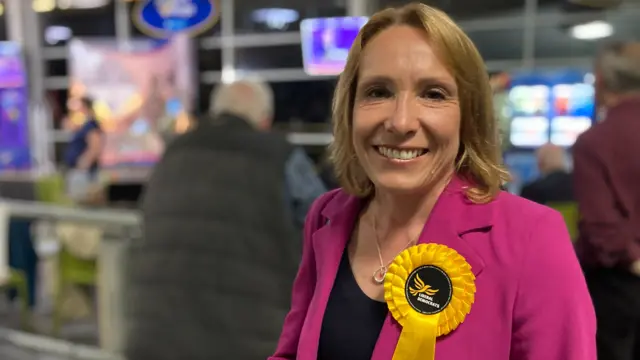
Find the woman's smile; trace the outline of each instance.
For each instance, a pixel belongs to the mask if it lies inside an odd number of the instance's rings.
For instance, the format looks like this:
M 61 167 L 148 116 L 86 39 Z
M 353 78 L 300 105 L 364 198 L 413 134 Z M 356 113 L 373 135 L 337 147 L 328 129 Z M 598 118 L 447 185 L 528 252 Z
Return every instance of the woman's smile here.
M 428 148 L 412 147 L 399 147 L 383 145 L 381 146 L 373 146 L 373 148 L 377 153 L 381 157 L 386 160 L 395 163 L 399 163 L 403 164 L 408 163 L 412 163 L 418 161 L 424 155 L 428 153 Z

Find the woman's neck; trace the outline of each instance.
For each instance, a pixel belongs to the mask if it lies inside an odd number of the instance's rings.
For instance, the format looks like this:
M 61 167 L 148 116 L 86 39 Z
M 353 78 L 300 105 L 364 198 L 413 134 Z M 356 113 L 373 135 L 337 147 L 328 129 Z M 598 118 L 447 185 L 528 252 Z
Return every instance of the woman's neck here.
M 393 231 L 395 229 L 403 229 L 407 230 L 417 228 L 422 229 L 441 193 L 447 185 L 448 181 L 442 184 L 439 184 L 428 191 L 421 194 L 399 194 L 387 191 L 381 189 L 377 189 L 369 207 L 372 215 L 382 230 Z

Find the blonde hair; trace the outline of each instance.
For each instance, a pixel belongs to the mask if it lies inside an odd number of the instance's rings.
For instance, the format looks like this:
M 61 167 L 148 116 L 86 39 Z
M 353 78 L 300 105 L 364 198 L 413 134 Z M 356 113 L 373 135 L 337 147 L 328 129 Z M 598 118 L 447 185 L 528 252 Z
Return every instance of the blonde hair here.
M 395 25 L 406 25 L 423 30 L 427 33 L 432 46 L 436 48 L 444 64 L 455 77 L 459 92 L 461 116 L 460 147 L 456 159 L 456 172 L 472 184 L 467 190 L 467 197 L 472 201 L 479 203 L 491 201 L 497 194 L 502 186 L 509 178 L 508 172 L 503 168 L 497 120 L 494 115 L 492 91 L 489 82 L 489 77 L 480 54 L 470 39 L 446 14 L 430 6 L 415 3 L 398 8 L 390 8 L 376 13 L 360 31 L 349 53 L 345 68 L 339 79 L 334 95 L 333 104 L 333 120 L 334 142 L 330 145 L 331 157 L 338 178 L 342 186 L 348 193 L 362 197 L 370 195 L 373 190 L 373 185 L 356 158 L 352 137 L 352 117 L 359 70 L 360 59 L 362 51 L 377 34 Z

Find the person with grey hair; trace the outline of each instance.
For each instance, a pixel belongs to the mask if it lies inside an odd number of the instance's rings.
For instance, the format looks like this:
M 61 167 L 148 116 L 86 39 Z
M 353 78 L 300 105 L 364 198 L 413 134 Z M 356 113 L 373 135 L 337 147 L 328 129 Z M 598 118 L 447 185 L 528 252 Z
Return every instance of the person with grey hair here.
M 283 321 L 288 309 L 292 285 L 300 259 L 302 243 L 301 232 L 306 212 L 315 198 L 325 191 L 311 161 L 303 151 L 290 145 L 284 135 L 269 132 L 274 113 L 273 93 L 268 85 L 253 79 L 220 85 L 213 93 L 209 113 L 200 120 L 197 127 L 172 141 L 148 182 L 142 204 L 144 229 L 143 241 L 132 250 L 127 269 L 128 334 L 124 353 L 127 359 L 156 360 L 265 359 L 275 348 Z
M 605 115 L 603 120 L 581 135 L 573 147 L 574 167 L 574 190 L 580 213 L 578 251 L 581 258 L 598 319 L 597 347 L 599 359 L 614 360 L 625 360 L 640 359 L 640 159 L 640 142 L 637 137 L 640 132 L 640 42 L 620 42 L 605 47 L 597 58 L 595 73 L 596 101 L 598 113 Z

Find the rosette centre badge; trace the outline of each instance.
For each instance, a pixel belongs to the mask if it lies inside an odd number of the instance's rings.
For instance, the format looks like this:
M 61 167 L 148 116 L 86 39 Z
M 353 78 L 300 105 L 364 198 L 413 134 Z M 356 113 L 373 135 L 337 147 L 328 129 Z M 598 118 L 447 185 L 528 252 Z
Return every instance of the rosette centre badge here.
M 406 295 L 408 302 L 414 310 L 422 314 L 429 315 L 436 314 L 444 310 L 449 304 L 451 300 L 453 291 L 451 281 L 445 271 L 436 266 L 430 265 L 424 265 L 415 269 L 409 276 L 406 285 Z M 427 283 L 421 278 L 428 279 Z

